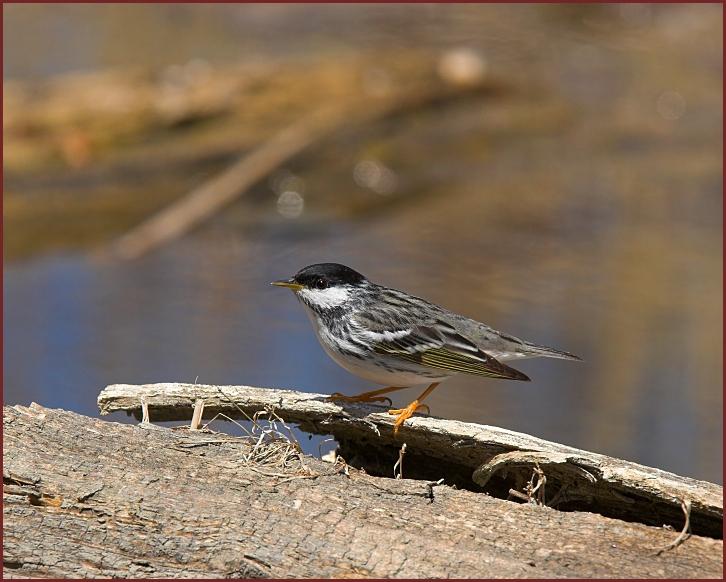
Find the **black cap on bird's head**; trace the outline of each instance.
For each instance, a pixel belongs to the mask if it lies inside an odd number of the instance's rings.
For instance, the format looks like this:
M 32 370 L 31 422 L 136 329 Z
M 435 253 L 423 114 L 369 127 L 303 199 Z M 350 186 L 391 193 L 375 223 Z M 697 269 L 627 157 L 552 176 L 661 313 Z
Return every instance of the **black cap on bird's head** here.
M 278 286 L 288 287 L 296 291 L 303 289 L 315 289 L 322 290 L 332 287 L 348 285 L 353 286 L 357 286 L 366 281 L 365 277 L 356 271 L 344 265 L 336 263 L 322 263 L 308 266 L 302 269 L 291 278 L 286 280 L 275 281 L 270 284 Z

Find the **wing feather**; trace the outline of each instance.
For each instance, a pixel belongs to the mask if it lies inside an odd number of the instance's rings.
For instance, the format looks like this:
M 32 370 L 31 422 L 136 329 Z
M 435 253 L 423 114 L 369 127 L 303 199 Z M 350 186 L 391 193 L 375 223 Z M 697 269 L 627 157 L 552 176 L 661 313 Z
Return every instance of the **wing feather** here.
M 432 368 L 496 378 L 519 380 L 530 380 L 526 375 L 504 364 L 480 350 L 477 346 L 460 334 L 450 325 L 440 320 L 428 325 L 419 325 L 398 331 L 374 343 L 374 351 Z

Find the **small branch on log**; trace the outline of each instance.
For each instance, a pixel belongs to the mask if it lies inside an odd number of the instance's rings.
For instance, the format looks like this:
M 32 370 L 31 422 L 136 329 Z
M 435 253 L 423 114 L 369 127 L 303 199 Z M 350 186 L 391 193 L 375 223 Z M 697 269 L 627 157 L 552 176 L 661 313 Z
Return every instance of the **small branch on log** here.
M 676 539 L 656 552 L 656 555 L 660 555 L 664 552 L 674 549 L 683 543 L 690 535 L 690 524 L 691 504 L 690 500 L 684 500 L 682 503 L 682 507 L 685 519 L 684 527 Z
M 202 419 L 204 407 L 204 399 L 197 399 L 194 406 L 194 410 L 190 426 L 190 430 L 200 430 L 201 426 Z
M 205 400 L 205 414 L 213 415 L 221 412 L 233 418 L 250 417 L 260 410 L 273 410 L 288 422 L 299 423 L 301 429 L 317 434 L 332 434 L 341 445 L 341 454 L 352 466 L 365 468 L 369 473 L 388 476 L 399 455 L 402 444 L 406 443 L 406 477 L 433 481 L 445 477 L 446 483 L 506 498 L 510 489 L 521 490 L 537 466 L 541 467 L 547 480 L 547 491 L 554 492 L 548 506 L 564 510 L 592 511 L 608 516 L 660 526 L 664 524 L 680 527 L 682 523 L 681 499 L 691 499 L 691 526 L 694 533 L 722 537 L 723 489 L 719 485 L 676 475 L 665 471 L 548 441 L 502 428 L 420 416 L 407 420 L 396 437 L 393 432 L 393 421 L 384 408 L 360 403 L 329 402 L 326 395 L 244 386 L 212 386 L 170 383 L 142 385 L 112 385 L 103 390 L 97 399 L 101 414 L 122 410 L 138 415 L 141 395 L 146 399 L 155 420 L 188 420 L 192 405 L 199 397 Z
M 673 534 L 662 528 L 615 520 L 584 512 L 565 513 L 529 504 L 517 504 L 435 482 L 373 477 L 339 462 L 336 466 L 302 454 L 288 441 L 288 450 L 279 455 L 279 433 L 265 433 L 266 446 L 258 446 L 255 438 L 160 427 L 152 432 L 133 425 L 114 423 L 35 405 L 4 407 L 3 452 L 3 569 L 5 578 L 174 578 L 292 578 L 473 578 L 477 577 L 538 578 L 572 577 L 589 578 L 723 578 L 723 541 L 692 535 L 686 550 L 653 555 Z M 411 449 L 405 455 L 409 474 Z
M 404 442 L 400 449 L 398 459 L 393 469 L 394 473 L 394 478 L 399 479 L 403 479 L 403 460 L 406 450 L 406 443 Z
M 148 405 L 143 395 L 140 397 L 141 413 L 141 422 L 144 424 L 150 424 L 150 419 Z

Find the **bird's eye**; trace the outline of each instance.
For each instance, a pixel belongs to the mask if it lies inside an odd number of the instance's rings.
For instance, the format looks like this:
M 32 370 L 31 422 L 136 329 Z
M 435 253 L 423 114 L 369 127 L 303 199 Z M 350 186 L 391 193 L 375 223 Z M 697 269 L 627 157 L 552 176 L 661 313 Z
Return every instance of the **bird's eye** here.
M 322 277 L 317 279 L 314 283 L 314 287 L 321 290 L 325 289 L 329 286 L 328 285 L 327 281 L 323 278 Z

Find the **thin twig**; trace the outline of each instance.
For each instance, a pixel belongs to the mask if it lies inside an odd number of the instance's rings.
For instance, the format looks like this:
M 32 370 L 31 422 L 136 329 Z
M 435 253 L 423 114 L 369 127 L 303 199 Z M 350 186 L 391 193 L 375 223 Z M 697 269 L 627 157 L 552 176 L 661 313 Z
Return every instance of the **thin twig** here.
M 219 412 L 206 423 L 204 425 L 202 428 L 212 430 L 210 426 L 217 418 L 221 418 L 236 425 L 241 429 L 246 430 L 244 427 L 235 420 L 223 413 Z
M 685 518 L 684 526 L 682 530 L 675 540 L 656 552 L 655 555 L 658 556 L 667 551 L 674 549 L 680 545 L 691 536 L 690 529 L 691 500 L 681 500 L 681 505 Z
M 148 405 L 144 396 L 141 396 L 140 400 L 141 404 L 142 412 L 142 421 L 141 419 L 142 424 L 150 424 L 150 419 Z
M 406 450 L 407 445 L 404 442 L 400 449 L 399 454 L 398 461 L 394 465 L 393 472 L 394 470 L 394 475 L 395 479 L 403 479 L 403 460 Z
M 534 502 L 538 505 L 545 505 L 545 493 L 546 475 L 537 462 L 536 464 L 529 484 L 530 492 L 530 497 L 534 499 Z M 532 486 L 536 474 L 537 478 L 537 481 L 536 485 Z
M 569 483 L 564 483 L 557 492 L 555 496 L 546 504 L 548 507 L 557 508 L 558 504 L 563 503 L 567 501 L 567 491 L 570 485 Z
M 204 407 L 204 399 L 196 399 L 195 405 L 192 419 L 190 425 L 190 429 L 195 431 L 201 429 L 201 424 Z
M 514 497 L 531 504 L 540 505 L 545 505 L 545 492 L 546 476 L 538 463 L 535 463 L 532 474 L 528 482 L 524 488 L 524 492 L 517 491 L 516 489 L 510 489 L 508 493 L 510 497 Z M 536 484 L 535 477 L 537 478 Z
M 515 497 L 521 500 L 526 502 L 530 502 L 531 500 L 529 496 L 516 490 L 512 488 L 510 488 L 508 492 L 509 496 L 511 497 Z

